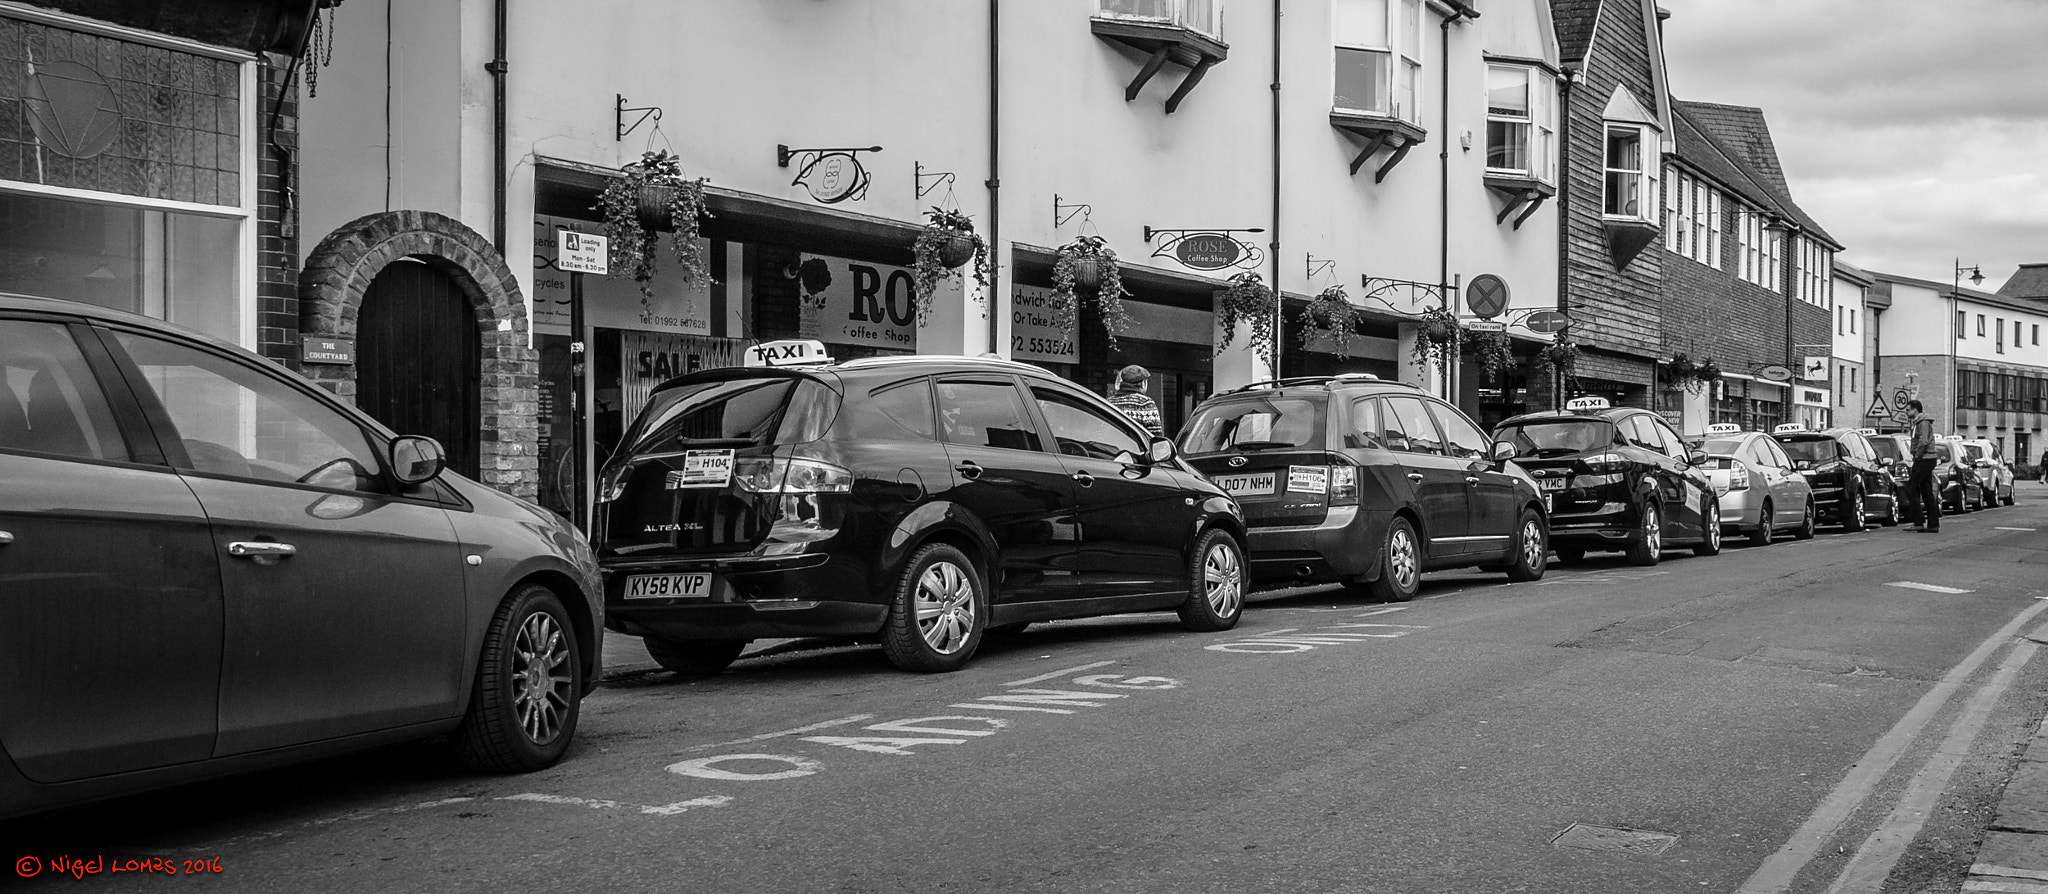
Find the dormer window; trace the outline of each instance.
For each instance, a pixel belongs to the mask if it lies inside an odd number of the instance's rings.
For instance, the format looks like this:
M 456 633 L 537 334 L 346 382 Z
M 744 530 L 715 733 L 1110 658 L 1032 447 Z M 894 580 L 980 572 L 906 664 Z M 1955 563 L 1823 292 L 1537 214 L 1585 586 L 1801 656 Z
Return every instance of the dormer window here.
M 1223 21 L 1222 0 L 1096 0 L 1096 14 L 1091 20 L 1093 33 L 1107 40 L 1138 50 L 1148 56 L 1126 89 L 1126 102 L 1136 99 L 1148 81 L 1170 60 L 1189 69 L 1164 105 L 1166 113 L 1172 114 L 1213 65 L 1225 60 L 1228 48 L 1222 39 Z
M 1605 147 L 1605 193 L 1603 211 L 1604 215 L 1647 220 L 1649 188 L 1649 175 L 1644 160 L 1644 136 L 1642 128 L 1628 125 L 1609 125 L 1606 130 Z

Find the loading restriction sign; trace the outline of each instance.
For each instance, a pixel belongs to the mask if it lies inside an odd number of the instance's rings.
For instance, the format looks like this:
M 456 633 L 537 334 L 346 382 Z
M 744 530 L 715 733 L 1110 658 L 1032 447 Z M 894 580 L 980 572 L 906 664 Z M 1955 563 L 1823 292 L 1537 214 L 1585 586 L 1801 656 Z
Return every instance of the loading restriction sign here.
M 1491 319 L 1499 316 L 1507 309 L 1509 298 L 1509 287 L 1502 278 L 1493 274 L 1482 274 L 1475 277 L 1465 290 L 1468 308 L 1473 314 L 1482 319 Z

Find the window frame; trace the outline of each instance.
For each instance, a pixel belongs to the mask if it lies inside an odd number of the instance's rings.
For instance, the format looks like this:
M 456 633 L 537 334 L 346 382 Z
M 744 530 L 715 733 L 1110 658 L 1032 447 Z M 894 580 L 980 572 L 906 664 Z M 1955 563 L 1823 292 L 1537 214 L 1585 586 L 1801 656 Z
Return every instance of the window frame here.
M 1029 391 L 1013 376 L 997 373 L 960 373 L 958 374 L 933 376 L 932 383 L 935 411 L 936 439 L 940 444 L 974 450 L 1001 450 L 1019 453 L 1032 453 L 1046 455 L 1059 455 L 1049 444 L 1049 434 L 1044 420 L 1039 416 Z M 990 444 L 973 444 L 953 441 L 947 436 L 944 412 L 947 402 L 938 396 L 938 391 L 948 385 L 1008 386 L 1019 414 L 1017 419 L 1023 424 L 1035 443 L 1028 447 L 1007 447 Z
M 1025 392 L 1032 402 L 1032 411 L 1036 413 L 1044 428 L 1044 436 L 1050 440 L 1052 452 L 1061 456 L 1108 462 L 1124 462 L 1128 465 L 1139 464 L 1148 453 L 1153 436 L 1148 432 L 1143 432 L 1126 417 L 1112 407 L 1097 407 L 1093 398 L 1071 388 L 1057 387 L 1040 379 L 1026 382 Z M 1088 454 L 1072 454 L 1061 450 L 1059 429 L 1053 418 L 1046 413 L 1044 404 L 1047 399 L 1040 392 L 1053 396 L 1075 409 L 1132 439 L 1136 449 L 1126 451 L 1132 458 L 1128 461 Z
M 1657 191 L 1659 173 L 1650 159 L 1652 128 L 1643 124 L 1606 120 L 1603 125 L 1601 146 L 1602 174 L 1602 217 L 1608 220 L 1655 223 L 1654 216 L 1662 205 L 1661 195 Z M 1638 155 L 1635 168 L 1616 168 L 1609 166 L 1611 143 L 1616 134 L 1624 132 L 1635 139 Z M 1634 179 L 1636 186 L 1636 212 L 1611 211 L 1615 200 L 1613 186 L 1618 176 Z
M 1495 113 L 1491 100 L 1491 87 L 1487 90 L 1485 102 L 1487 124 L 1484 169 L 1488 175 L 1529 178 L 1545 184 L 1555 184 L 1556 87 L 1555 76 L 1541 65 L 1504 59 L 1486 59 L 1488 82 L 1496 70 L 1521 74 L 1526 93 L 1526 109 L 1523 117 Z M 1522 148 L 1527 165 L 1523 168 L 1501 167 L 1492 164 L 1494 150 L 1493 127 L 1497 123 L 1523 126 Z
M 1424 91 L 1421 66 L 1425 44 L 1422 38 L 1422 0 L 1332 0 L 1333 32 L 1336 3 L 1363 2 L 1377 5 L 1384 18 L 1384 44 L 1377 44 L 1348 39 L 1335 33 L 1331 34 L 1332 78 L 1329 87 L 1332 111 L 1343 114 L 1386 118 L 1421 127 L 1420 97 Z M 1378 56 L 1380 67 L 1376 94 L 1371 98 L 1381 105 L 1376 109 L 1363 109 L 1337 102 L 1339 77 L 1343 67 L 1339 59 L 1339 49 Z M 1408 109 L 1402 109 L 1396 101 L 1402 97 L 1401 77 L 1404 72 L 1412 76 L 1416 99 Z M 1404 12 L 1412 6 L 1418 11 L 1415 34 L 1402 34 Z

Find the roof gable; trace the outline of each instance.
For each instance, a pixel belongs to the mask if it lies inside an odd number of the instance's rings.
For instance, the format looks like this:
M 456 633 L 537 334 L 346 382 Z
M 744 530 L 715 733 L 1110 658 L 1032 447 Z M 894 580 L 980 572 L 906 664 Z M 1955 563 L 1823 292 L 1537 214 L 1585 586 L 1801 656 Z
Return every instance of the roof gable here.
M 1772 212 L 1796 224 L 1804 231 L 1839 248 L 1840 244 L 1793 200 L 1771 144 L 1769 132 L 1761 109 L 1673 100 L 1675 137 L 1677 158 L 1739 195 L 1745 202 Z M 1746 120 L 1743 131 L 1753 136 L 1748 153 L 1723 138 L 1702 121 L 1702 112 Z M 1762 165 L 1752 153 L 1764 154 Z
M 1602 115 L 1604 119 L 1612 121 L 1625 121 L 1649 125 L 1662 130 L 1664 125 L 1658 116 L 1652 112 L 1624 85 L 1617 85 L 1610 97 Z
M 1562 64 L 1574 68 L 1583 68 L 1596 31 L 1602 0 L 1550 0 Z
M 1684 109 L 1703 130 L 1736 152 L 1741 159 L 1776 190 L 1789 195 L 1789 188 L 1762 110 L 1758 108 L 1700 102 L 1681 102 Z
M 2021 265 L 2014 275 L 2005 282 L 1998 293 L 2001 297 L 2028 299 L 2048 299 L 2048 263 L 2032 263 Z

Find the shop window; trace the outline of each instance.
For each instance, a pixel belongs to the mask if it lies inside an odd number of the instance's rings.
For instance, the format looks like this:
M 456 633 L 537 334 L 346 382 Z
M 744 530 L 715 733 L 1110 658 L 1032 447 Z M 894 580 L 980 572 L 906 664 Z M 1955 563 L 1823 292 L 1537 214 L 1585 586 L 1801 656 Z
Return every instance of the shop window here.
M 241 344 L 241 217 L 194 214 L 135 205 L 106 204 L 8 193 L 0 204 L 0 265 L 0 290 L 81 302 L 163 319 Z

